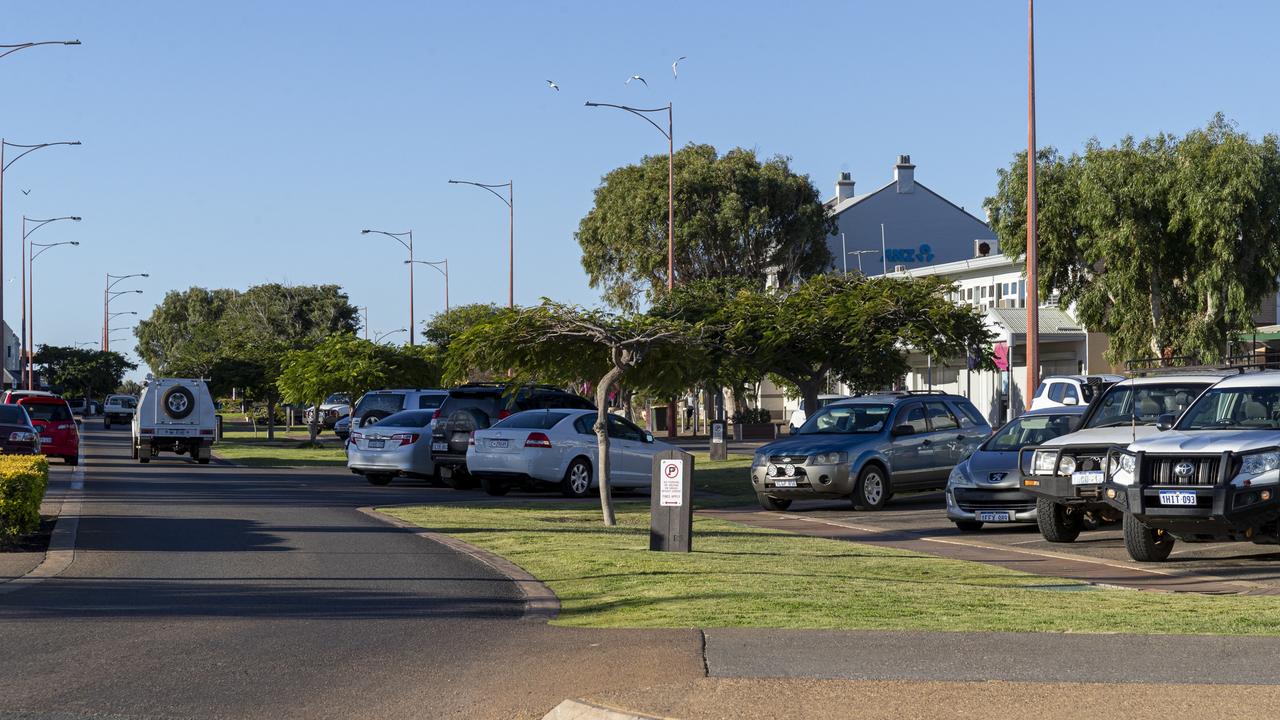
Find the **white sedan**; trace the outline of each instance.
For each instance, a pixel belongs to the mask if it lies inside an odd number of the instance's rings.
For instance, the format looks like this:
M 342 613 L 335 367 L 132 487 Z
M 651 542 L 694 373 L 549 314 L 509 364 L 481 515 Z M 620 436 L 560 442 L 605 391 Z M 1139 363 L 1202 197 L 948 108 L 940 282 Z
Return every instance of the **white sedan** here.
M 597 417 L 596 411 L 575 409 L 541 409 L 516 413 L 485 429 L 474 431 L 466 456 L 468 473 L 478 477 L 484 490 L 492 495 L 506 494 L 511 480 L 556 484 L 564 495 L 570 497 L 586 497 L 598 483 L 595 472 L 598 445 L 593 427 Z M 655 440 L 652 435 L 622 417 L 609 414 L 608 425 L 612 487 L 624 488 L 648 488 L 651 483 L 652 458 L 656 453 L 678 449 L 672 445 Z

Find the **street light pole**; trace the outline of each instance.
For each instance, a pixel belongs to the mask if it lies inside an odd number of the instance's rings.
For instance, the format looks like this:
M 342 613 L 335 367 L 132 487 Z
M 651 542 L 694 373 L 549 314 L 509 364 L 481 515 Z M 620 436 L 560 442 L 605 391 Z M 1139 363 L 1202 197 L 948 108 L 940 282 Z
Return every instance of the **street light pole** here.
M 507 205 L 509 209 L 509 297 L 508 308 L 514 307 L 514 217 L 513 180 L 499 184 L 489 184 L 470 181 L 450 179 L 447 183 L 454 184 L 462 184 L 471 185 L 485 189 Z M 506 187 L 509 194 L 505 199 L 493 189 Z
M 1038 312 L 1039 294 L 1038 290 L 1037 241 L 1038 237 L 1037 218 L 1035 112 L 1034 50 L 1034 0 L 1028 0 L 1028 114 L 1027 187 L 1026 197 L 1027 215 L 1026 260 L 1027 286 L 1026 377 L 1026 398 L 1033 397 L 1038 385 L 1038 345 L 1039 339 Z
M 34 260 L 51 248 L 64 245 L 79 246 L 79 241 L 64 241 L 62 242 L 42 244 L 38 243 L 30 243 L 29 252 L 31 253 L 27 259 L 28 273 L 30 277 L 28 304 L 30 311 L 28 320 L 29 324 L 28 342 L 33 350 L 34 346 Z M 26 370 L 27 384 L 27 389 L 32 391 L 34 380 L 34 369 L 32 363 L 28 363 Z M 38 251 L 34 251 L 37 247 L 42 248 Z
M 377 344 L 381 342 L 385 337 L 402 332 L 408 332 L 405 328 L 398 329 L 381 333 L 375 335 L 374 343 Z M 412 339 L 412 333 L 409 333 L 409 334 Z
M 430 266 L 434 268 L 437 272 L 441 272 L 444 275 L 445 307 L 446 314 L 449 310 L 449 286 L 448 263 L 447 258 L 441 261 L 422 261 L 418 260 L 406 261 L 406 263 L 412 263 Z M 440 264 L 444 266 L 443 272 L 440 268 Z
M 410 328 L 414 323 L 414 280 L 413 263 L 414 255 L 412 230 L 396 233 L 378 230 L 363 229 L 360 234 L 379 234 L 391 237 L 407 248 L 409 255 L 409 312 Z M 413 333 L 410 333 L 409 344 L 414 345 Z M 402 239 L 407 236 L 408 242 Z
M 108 325 L 109 304 L 111 300 L 120 295 L 133 293 L 142 294 L 142 290 L 131 290 L 112 292 L 111 288 L 123 280 L 136 277 L 149 278 L 149 273 L 134 273 L 121 276 L 116 276 L 106 272 L 105 277 L 103 305 L 103 329 L 101 343 L 101 348 L 104 352 L 109 350 L 110 341 Z
M 674 153 L 673 130 L 673 104 L 669 103 L 664 107 L 649 109 L 641 109 L 628 106 L 605 103 L 598 103 L 587 101 L 585 107 L 609 107 L 626 111 L 638 116 L 650 123 L 668 140 L 669 147 L 668 162 L 668 258 L 667 289 L 671 290 L 674 286 L 674 215 L 673 210 L 674 166 L 673 161 Z M 660 113 L 664 111 L 668 114 L 668 126 L 665 131 L 647 115 L 651 113 Z
M 32 349 L 27 344 L 27 265 L 24 261 L 21 265 L 21 301 L 22 305 L 20 334 L 19 367 L 24 373 L 31 363 Z M 24 258 L 28 255 L 27 240 L 29 236 L 42 227 L 50 223 L 63 220 L 82 221 L 80 216 L 68 216 L 45 219 L 35 219 L 29 218 L 23 214 L 22 219 L 22 249 L 20 258 Z M 28 228 L 28 223 L 33 223 L 32 227 Z

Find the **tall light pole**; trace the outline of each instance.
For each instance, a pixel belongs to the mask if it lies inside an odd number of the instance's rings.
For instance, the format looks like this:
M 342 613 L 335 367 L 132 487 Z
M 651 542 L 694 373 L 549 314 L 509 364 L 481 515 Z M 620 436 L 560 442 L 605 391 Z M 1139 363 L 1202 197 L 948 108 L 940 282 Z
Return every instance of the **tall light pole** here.
M 667 286 L 668 290 L 674 289 L 674 245 L 673 238 L 674 234 L 673 193 L 674 182 L 673 161 L 674 152 L 673 133 L 673 104 L 671 103 L 664 107 L 652 109 L 641 109 L 628 106 L 604 103 L 598 103 L 587 101 L 586 107 L 609 107 L 626 111 L 638 116 L 650 123 L 667 139 L 669 144 L 668 165 L 668 260 Z M 668 114 L 668 126 L 665 131 L 647 115 L 654 113 L 660 113 L 664 111 Z
M 875 250 L 856 250 L 847 252 L 847 255 L 853 255 L 857 257 L 858 269 L 859 274 L 865 275 L 861 261 L 861 256 L 865 254 L 875 254 Z M 846 274 L 847 272 L 847 264 L 846 266 Z
M 414 279 L 413 264 L 414 254 L 412 229 L 399 233 L 377 230 L 363 229 L 361 234 L 380 234 L 393 238 L 408 249 L 409 255 L 409 326 L 413 328 L 414 322 Z M 409 344 L 414 345 L 414 335 L 410 332 Z M 407 236 L 408 242 L 403 239 Z
M 430 266 L 434 268 L 437 272 L 442 272 L 444 279 L 445 312 L 448 312 L 450 307 L 449 302 L 449 284 L 448 263 L 447 258 L 441 261 L 422 261 L 418 260 L 406 261 L 406 264 L 411 263 Z M 443 264 L 443 270 L 439 267 Z
M 27 344 L 27 265 L 24 261 L 21 265 L 22 276 L 21 289 L 22 294 L 21 299 L 22 306 L 21 318 L 19 364 L 21 368 L 29 368 L 31 361 L 31 349 Z M 68 216 L 45 219 L 33 219 L 23 215 L 22 220 L 22 251 L 20 257 L 24 259 L 27 255 L 27 240 L 31 234 L 42 227 L 53 222 L 64 220 L 81 221 L 81 216 Z M 27 227 L 30 222 L 31 227 Z
M 108 325 L 109 305 L 111 300 L 123 294 L 141 294 L 143 290 L 129 290 L 112 292 L 111 288 L 123 280 L 136 277 L 149 278 L 149 273 L 135 273 L 118 276 L 107 273 L 105 282 L 103 304 L 103 328 L 101 344 L 102 351 L 108 351 L 110 344 Z
M 479 187 L 486 190 L 509 206 L 509 297 L 508 308 L 514 307 L 514 227 L 513 180 L 499 184 L 488 184 L 470 181 L 450 179 L 447 183 L 454 184 L 464 184 Z M 508 194 L 505 199 L 493 188 L 507 188 Z
M 41 244 L 32 242 L 29 246 L 29 256 L 27 262 L 30 281 L 28 285 L 28 305 L 29 309 L 27 343 L 34 349 L 34 260 L 51 248 L 65 245 L 78 246 L 79 241 L 63 241 L 54 243 Z M 27 368 L 27 390 L 33 389 L 34 376 L 32 364 L 28 363 Z M 42 249 L 36 251 L 37 246 Z
M 1038 384 L 1038 344 L 1039 340 L 1038 313 L 1038 272 L 1037 243 L 1038 237 L 1037 214 L 1035 114 L 1034 43 L 1034 0 L 1028 0 L 1028 110 L 1027 191 L 1026 195 L 1027 219 L 1026 260 L 1027 286 L 1026 379 L 1026 398 L 1034 397 Z
M 3 264 L 4 252 L 3 234 L 4 224 L 4 173 L 15 162 L 30 153 L 43 148 L 59 145 L 80 145 L 80 141 L 64 141 L 35 144 L 21 144 L 11 143 L 0 137 L 0 278 L 4 278 L 4 268 Z M 26 43 L 18 45 L 0 46 L 0 49 L 8 48 L 0 57 L 3 57 L 19 50 L 38 45 L 56 43 Z M 4 310 L 4 293 L 0 288 L 0 326 L 3 326 Z M 9 147 L 21 151 L 14 158 L 6 160 L 6 152 Z M 79 41 L 68 41 L 62 44 L 79 44 Z

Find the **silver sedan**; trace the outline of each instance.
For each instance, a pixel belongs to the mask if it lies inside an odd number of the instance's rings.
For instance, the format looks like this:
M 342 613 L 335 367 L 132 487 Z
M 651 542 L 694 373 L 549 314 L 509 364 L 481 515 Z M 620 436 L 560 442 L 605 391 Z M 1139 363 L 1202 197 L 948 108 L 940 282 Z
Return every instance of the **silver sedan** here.
M 354 474 L 363 475 L 372 485 L 388 485 L 394 477 L 435 478 L 435 469 L 430 450 L 434 409 L 421 410 L 408 410 L 395 413 L 373 424 L 352 431 L 347 445 L 348 467 Z
M 556 485 L 568 497 L 586 497 L 598 484 L 595 469 L 598 447 L 594 429 L 597 413 L 593 410 L 567 409 L 544 409 L 515 413 L 487 429 L 474 431 L 473 443 L 467 450 L 467 471 L 478 477 L 484 490 L 493 495 L 506 494 L 512 481 Z M 652 435 L 622 417 L 609 414 L 607 427 L 610 438 L 611 485 L 621 488 L 648 488 L 651 483 L 652 458 L 659 452 L 676 449 L 671 445 L 655 440 Z

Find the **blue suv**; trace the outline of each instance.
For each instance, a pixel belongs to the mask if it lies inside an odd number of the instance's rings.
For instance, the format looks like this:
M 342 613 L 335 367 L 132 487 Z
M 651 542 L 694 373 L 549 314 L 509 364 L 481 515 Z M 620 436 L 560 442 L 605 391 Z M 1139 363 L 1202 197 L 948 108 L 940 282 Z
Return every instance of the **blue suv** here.
M 769 510 L 786 510 L 795 499 L 850 498 L 856 509 L 879 510 L 896 492 L 943 489 L 951 469 L 971 454 L 991 433 L 991 427 L 967 398 L 943 393 L 900 392 L 864 396 L 828 405 L 810 418 L 793 435 L 760 448 L 752 459 L 751 480 L 761 506 Z

